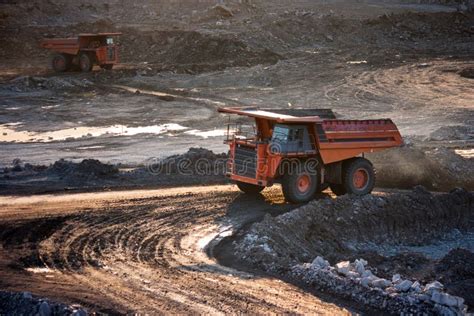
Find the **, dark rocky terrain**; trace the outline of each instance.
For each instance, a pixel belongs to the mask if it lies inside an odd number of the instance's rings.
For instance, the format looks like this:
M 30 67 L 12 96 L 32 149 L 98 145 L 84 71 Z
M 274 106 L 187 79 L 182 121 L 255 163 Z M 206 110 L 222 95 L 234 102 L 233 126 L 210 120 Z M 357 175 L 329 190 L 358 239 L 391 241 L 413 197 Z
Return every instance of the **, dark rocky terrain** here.
M 81 315 L 86 313 L 111 314 L 221 314 L 354 314 L 402 313 L 455 315 L 473 311 L 473 269 L 474 111 L 473 85 L 474 20 L 473 1 L 340 1 L 182 0 L 106 1 L 0 0 L 0 291 L 0 314 Z M 406 142 L 402 147 L 367 155 L 377 169 L 376 193 L 362 197 L 344 196 L 336 198 L 328 189 L 307 205 L 286 204 L 278 188 L 265 189 L 261 195 L 250 197 L 239 193 L 223 176 L 228 147 L 223 142 L 229 117 L 217 113 L 217 107 L 248 105 L 281 110 L 296 108 L 333 110 L 338 118 L 391 118 L 398 126 Z M 82 32 L 123 32 L 119 40 L 121 62 L 111 71 L 53 73 L 50 69 L 50 53 L 39 46 L 41 38 L 74 36 Z
M 146 188 L 160 186 L 193 185 L 202 185 L 227 183 L 224 173 L 226 160 L 226 154 L 216 154 L 206 149 L 200 148 L 191 148 L 185 153 L 172 156 L 161 159 L 153 158 L 138 166 L 117 165 L 107 164 L 94 159 L 85 159 L 79 162 L 68 161 L 61 159 L 48 166 L 44 165 L 32 165 L 15 159 L 11 166 L 0 171 L 0 194 L 12 194 L 21 195 L 68 191 L 85 191 L 133 188 Z
M 66 316 L 73 315 L 78 316 L 83 315 L 87 315 L 86 311 L 77 306 L 68 306 L 63 304 L 51 302 L 47 300 L 34 298 L 29 292 L 17 293 L 12 293 L 0 291 L 0 313 L 7 315 L 28 315 L 32 314 L 45 315 L 62 315 Z
M 266 216 L 263 221 L 254 224 L 234 242 L 235 256 L 250 266 L 256 265 L 269 272 L 291 278 L 327 292 L 346 296 L 376 308 L 382 307 L 391 313 L 409 312 L 414 313 L 427 312 L 440 313 L 446 306 L 455 308 L 452 312 L 460 313 L 464 308 L 462 302 L 473 308 L 472 294 L 463 290 L 474 287 L 472 276 L 474 272 L 471 262 L 474 254 L 474 235 L 472 226 L 474 222 L 474 193 L 460 189 L 444 194 L 432 194 L 420 186 L 411 192 L 370 195 L 362 197 L 345 196 L 335 199 L 329 198 L 314 202 L 277 217 Z M 449 294 L 458 295 L 466 299 L 453 299 L 448 296 L 444 297 L 449 303 L 441 304 L 438 295 L 430 292 L 428 285 L 435 281 L 443 282 Z M 464 247 L 443 254 L 443 244 L 452 243 L 454 238 L 457 247 Z M 348 265 L 354 258 L 361 258 Z M 439 302 L 443 307 L 435 306 Z M 364 287 L 372 290 L 367 292 Z

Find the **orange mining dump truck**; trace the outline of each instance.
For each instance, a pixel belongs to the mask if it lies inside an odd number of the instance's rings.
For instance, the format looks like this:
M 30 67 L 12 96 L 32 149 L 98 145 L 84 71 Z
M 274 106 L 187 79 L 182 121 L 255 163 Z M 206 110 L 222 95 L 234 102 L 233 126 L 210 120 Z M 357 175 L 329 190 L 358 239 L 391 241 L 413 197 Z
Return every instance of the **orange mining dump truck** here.
M 62 72 L 79 68 L 83 72 L 90 72 L 95 64 L 99 65 L 101 68 L 109 70 L 112 69 L 114 64 L 118 63 L 118 46 L 115 39 L 122 33 L 98 33 L 96 34 L 80 34 L 76 37 L 70 38 L 46 38 L 41 41 L 41 47 L 48 49 L 54 52 L 51 64 L 53 69 L 57 72 Z
M 280 110 L 270 111 L 254 108 L 218 108 L 219 112 L 246 116 L 255 120 L 255 125 L 251 121 L 250 133 L 243 133 L 242 122 L 237 129 L 229 127 L 226 142 L 231 147 L 227 166 L 227 176 L 236 183 L 240 190 L 246 193 L 258 193 L 265 187 L 280 182 L 286 200 L 295 203 L 307 202 L 313 198 L 316 194 L 329 186 L 336 195 L 349 193 L 358 195 L 369 194 L 375 185 L 375 171 L 370 161 L 364 158 L 364 154 L 402 145 L 403 140 L 395 124 L 389 119 L 353 120 L 337 120 L 330 110 L 315 110 L 317 115 L 308 116 L 309 110 L 294 111 L 293 115 L 286 114 Z M 295 117 L 295 113 L 304 115 Z

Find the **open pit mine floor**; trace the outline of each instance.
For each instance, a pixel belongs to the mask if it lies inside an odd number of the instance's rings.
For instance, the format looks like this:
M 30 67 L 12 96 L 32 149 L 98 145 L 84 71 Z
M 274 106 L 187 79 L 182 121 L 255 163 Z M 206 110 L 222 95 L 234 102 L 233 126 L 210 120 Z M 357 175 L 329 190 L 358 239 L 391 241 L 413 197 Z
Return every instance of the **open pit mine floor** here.
M 290 276 L 281 269 L 267 269 L 268 265 L 284 268 L 286 262 L 311 262 L 316 255 L 323 254 L 333 265 L 342 260 L 354 260 L 354 255 L 367 260 L 365 268 L 390 280 L 392 274 L 400 273 L 402 279 L 419 280 L 423 289 L 438 276 L 444 276 L 450 294 L 459 295 L 460 284 L 467 289 L 472 285 L 468 279 L 473 270 L 468 263 L 460 271 L 458 261 L 471 261 L 474 244 L 472 231 L 473 193 L 458 189 L 450 193 L 430 193 L 421 188 L 411 191 L 379 190 L 371 196 L 359 198 L 348 196 L 336 199 L 327 192 L 306 206 L 286 204 L 278 187 L 266 189 L 263 194 L 253 197 L 240 193 L 234 185 L 215 185 L 145 190 L 99 192 L 68 194 L 0 197 L 0 286 L 4 291 L 21 292 L 30 291 L 33 296 L 67 304 L 77 304 L 86 311 L 112 314 L 133 313 L 203 313 L 207 314 L 246 313 L 348 314 L 352 312 L 367 314 L 395 311 L 401 306 L 391 304 L 388 310 L 347 294 L 353 290 L 366 299 L 382 297 L 383 291 L 354 285 L 350 279 L 332 274 L 337 282 L 344 282 L 343 292 L 319 287 Z M 381 249 L 370 249 L 365 246 L 356 254 L 343 250 L 349 241 L 343 233 L 339 241 L 335 231 L 359 217 L 351 205 L 366 205 L 365 223 L 377 222 L 381 230 L 384 226 L 393 228 L 388 236 L 401 238 L 397 246 L 390 246 L 394 253 L 388 253 L 384 241 L 374 242 Z M 278 237 L 284 227 L 277 223 L 291 226 L 293 220 L 316 206 L 324 220 L 320 239 L 298 237 L 294 229 Z M 449 231 L 418 243 L 418 247 L 401 247 L 413 243 L 407 228 L 423 231 L 423 223 L 438 227 L 441 220 L 450 221 Z M 270 264 L 271 254 L 291 242 L 296 246 L 282 253 Z M 336 205 L 334 223 L 324 209 L 332 204 Z M 464 243 L 456 246 L 466 249 L 449 252 L 453 238 Z M 433 204 L 437 208 L 423 220 L 423 208 Z M 470 298 L 467 294 L 464 308 L 472 308 Z M 403 221 L 396 225 L 398 213 L 405 213 Z M 413 216 L 402 207 L 415 206 Z M 367 225 L 367 235 L 374 234 L 374 227 Z M 252 244 L 247 244 L 250 236 L 258 236 Z M 310 266 L 310 272 L 325 273 Z M 326 244 L 332 244 L 335 252 L 329 251 Z M 434 256 L 424 256 L 428 248 Z M 307 218 L 309 226 L 316 219 Z M 361 225 L 356 231 L 364 233 Z M 459 235 L 450 236 L 452 230 Z M 302 224 L 302 235 L 306 226 Z
M 0 197 L 0 287 L 7 291 L 30 291 L 34 295 L 69 304 L 79 304 L 90 312 L 121 313 L 203 313 L 210 314 L 233 313 L 259 313 L 348 314 L 345 302 L 314 295 L 278 279 L 222 266 L 214 258 L 213 250 L 220 240 L 247 224 L 260 219 L 266 214 L 277 215 L 296 207 L 285 203 L 279 190 L 267 189 L 264 195 L 257 198 L 244 197 L 234 186 L 223 185 L 219 186 L 173 188 L 157 190 L 86 193 L 63 195 L 42 195 L 26 197 Z

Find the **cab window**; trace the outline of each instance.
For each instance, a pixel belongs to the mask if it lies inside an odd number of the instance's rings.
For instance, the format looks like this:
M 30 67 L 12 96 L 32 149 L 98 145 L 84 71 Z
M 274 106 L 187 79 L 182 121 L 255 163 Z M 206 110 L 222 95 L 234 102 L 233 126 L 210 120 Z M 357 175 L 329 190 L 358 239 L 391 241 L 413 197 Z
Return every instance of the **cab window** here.
M 288 141 L 289 137 L 290 130 L 286 127 L 285 126 L 277 125 L 274 129 L 273 131 L 272 138 L 273 141 L 277 141 L 284 142 Z

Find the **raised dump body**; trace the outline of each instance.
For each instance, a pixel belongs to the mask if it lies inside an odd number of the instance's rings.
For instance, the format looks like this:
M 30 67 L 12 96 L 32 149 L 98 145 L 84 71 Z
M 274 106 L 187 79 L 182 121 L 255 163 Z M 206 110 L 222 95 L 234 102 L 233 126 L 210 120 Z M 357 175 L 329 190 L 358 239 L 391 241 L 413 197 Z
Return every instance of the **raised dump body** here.
M 219 108 L 219 112 L 246 116 L 255 119 L 256 132 L 250 135 L 242 135 L 238 133 L 230 133 L 226 141 L 230 147 L 227 176 L 237 183 L 241 190 L 248 193 L 258 193 L 265 187 L 278 182 L 282 184 L 283 193 L 288 201 L 299 203 L 312 199 L 314 195 L 329 186 L 336 195 L 348 193 L 363 195 L 371 192 L 375 184 L 375 172 L 371 162 L 364 158 L 362 154 L 399 146 L 404 142 L 395 124 L 389 119 L 365 120 L 350 120 L 326 119 L 319 116 L 296 116 L 252 108 Z M 325 117 L 333 117 L 327 111 Z
M 122 33 L 98 33 L 96 34 L 80 34 L 76 37 L 68 38 L 49 38 L 43 39 L 40 43 L 41 47 L 48 49 L 55 53 L 52 59 L 52 68 L 59 73 L 77 68 L 85 72 L 92 70 L 93 65 L 97 64 L 102 68 L 110 70 L 119 61 L 118 46 L 115 39 Z

